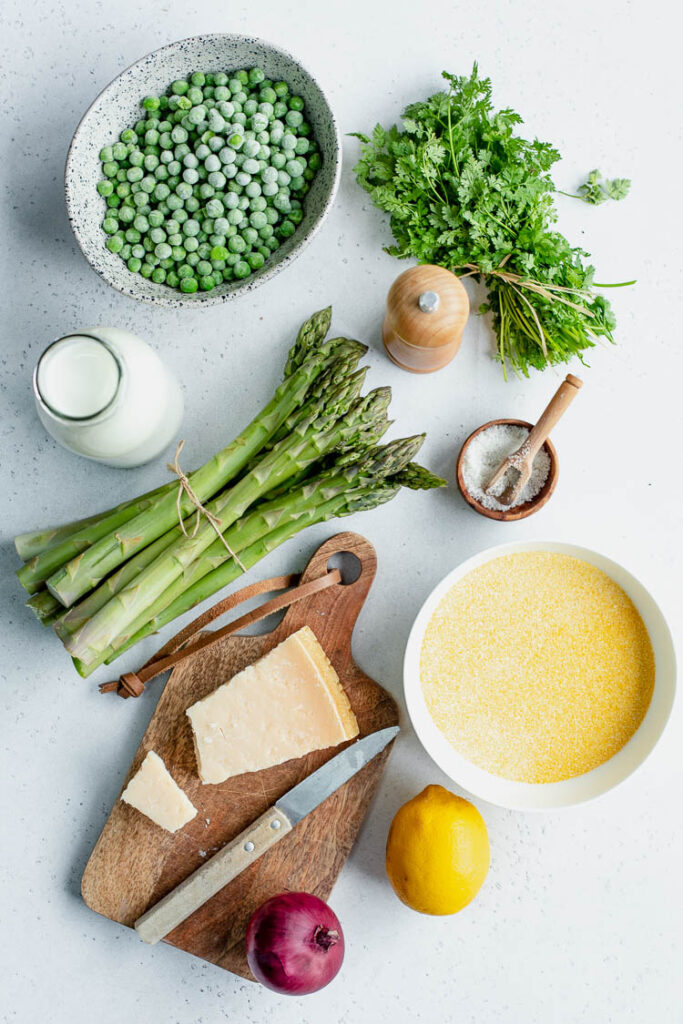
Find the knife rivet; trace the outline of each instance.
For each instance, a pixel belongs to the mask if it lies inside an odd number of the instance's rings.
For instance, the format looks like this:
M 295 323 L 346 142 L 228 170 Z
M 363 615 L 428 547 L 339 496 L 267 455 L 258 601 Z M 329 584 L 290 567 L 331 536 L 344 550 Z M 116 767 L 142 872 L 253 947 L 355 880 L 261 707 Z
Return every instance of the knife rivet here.
M 274 819 L 271 823 L 271 828 L 275 830 L 276 830 L 280 829 L 281 825 L 281 823 L 279 819 Z
M 251 841 L 247 841 L 244 845 L 244 850 L 247 852 L 253 852 L 255 848 L 254 843 Z

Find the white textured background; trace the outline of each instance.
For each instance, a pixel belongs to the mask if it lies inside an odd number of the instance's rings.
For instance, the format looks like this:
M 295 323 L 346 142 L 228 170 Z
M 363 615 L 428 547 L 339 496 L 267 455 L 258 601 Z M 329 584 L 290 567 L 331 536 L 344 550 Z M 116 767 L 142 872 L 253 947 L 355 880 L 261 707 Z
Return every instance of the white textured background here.
M 170 40 L 220 30 L 260 35 L 293 51 L 320 78 L 345 132 L 396 119 L 403 105 L 437 90 L 442 68 L 465 74 L 475 58 L 495 82 L 495 100 L 523 112 L 527 132 L 553 141 L 566 157 L 555 171 L 559 187 L 572 190 L 592 167 L 635 181 L 628 201 L 595 209 L 560 198 L 563 230 L 593 253 L 601 280 L 639 279 L 637 287 L 612 294 L 619 319 L 618 347 L 592 354 L 584 391 L 556 433 L 563 474 L 549 508 L 520 524 L 501 525 L 475 517 L 455 491 L 401 496 L 393 505 L 346 523 L 366 533 L 379 549 L 380 573 L 354 637 L 357 661 L 401 699 L 401 662 L 408 627 L 425 596 L 447 569 L 486 546 L 515 538 L 558 539 L 590 545 L 625 563 L 653 589 L 675 625 L 681 614 L 681 296 L 679 33 L 667 0 L 595 0 L 412 4 L 373 0 L 282 2 L 10 0 L 3 5 L 2 116 L 2 460 L 2 753 L 0 1015 L 2 1022 L 196 1024 L 220 1021 L 349 1024 L 407 1024 L 414 1021 L 489 1024 L 674 1024 L 683 1018 L 681 959 L 683 836 L 680 708 L 648 764 L 619 790 L 593 804 L 556 815 L 532 816 L 481 806 L 490 831 L 493 860 L 487 884 L 472 907 L 450 920 L 419 917 L 397 902 L 383 874 L 383 847 L 388 824 L 399 804 L 430 782 L 446 782 L 405 726 L 375 804 L 331 900 L 346 930 L 348 951 L 342 975 L 326 992 L 300 1000 L 281 998 L 169 947 L 144 948 L 134 934 L 92 914 L 79 899 L 79 878 L 153 708 L 154 694 L 134 703 L 98 697 L 94 681 L 78 680 L 57 642 L 23 608 L 10 539 L 16 532 L 77 516 L 154 484 L 164 475 L 163 462 L 127 473 L 88 464 L 49 441 L 32 410 L 29 373 L 42 347 L 58 336 L 95 322 L 128 327 L 150 340 L 185 383 L 187 464 L 209 457 L 263 402 L 273 389 L 295 328 L 314 309 L 333 301 L 338 325 L 371 343 L 371 383 L 390 383 L 400 433 L 429 430 L 424 461 L 453 481 L 454 457 L 467 432 L 486 419 L 504 414 L 534 419 L 559 381 L 553 372 L 506 384 L 488 356 L 489 329 L 473 318 L 457 361 L 442 374 L 420 378 L 402 373 L 383 357 L 377 340 L 385 293 L 401 266 L 380 251 L 389 238 L 386 219 L 369 206 L 350 174 L 358 144 L 346 138 L 343 182 L 336 205 L 319 236 L 288 272 L 234 304 L 191 313 L 156 310 L 121 297 L 92 274 L 71 237 L 62 196 L 63 163 L 70 137 L 93 96 L 129 63 Z M 335 526 L 327 524 L 289 544 L 251 577 L 298 567 Z M 155 646 L 154 640 L 128 660 L 131 667 Z

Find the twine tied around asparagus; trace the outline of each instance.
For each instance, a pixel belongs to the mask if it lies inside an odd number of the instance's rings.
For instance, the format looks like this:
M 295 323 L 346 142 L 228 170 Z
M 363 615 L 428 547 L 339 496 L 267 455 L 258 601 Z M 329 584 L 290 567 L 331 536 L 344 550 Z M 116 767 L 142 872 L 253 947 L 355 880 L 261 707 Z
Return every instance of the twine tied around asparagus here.
M 212 527 L 230 555 L 244 572 L 248 571 L 237 554 L 230 547 L 221 530 L 220 521 L 207 507 L 203 505 L 191 486 L 188 478 L 180 466 L 179 458 L 185 443 L 181 438 L 177 446 L 173 463 L 168 463 L 168 467 L 171 472 L 175 473 L 179 480 L 179 486 L 177 496 L 177 508 L 179 524 L 184 537 L 196 537 L 199 527 L 202 514 Z M 187 532 L 182 512 L 182 500 L 184 494 L 196 510 L 196 520 L 191 533 Z

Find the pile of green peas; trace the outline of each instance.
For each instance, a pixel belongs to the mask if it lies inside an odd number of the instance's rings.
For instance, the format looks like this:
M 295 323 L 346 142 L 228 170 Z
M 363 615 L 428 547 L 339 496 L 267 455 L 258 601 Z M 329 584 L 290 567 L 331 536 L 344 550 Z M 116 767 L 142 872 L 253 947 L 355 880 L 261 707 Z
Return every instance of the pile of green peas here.
M 147 96 L 141 103 L 145 115 L 99 153 L 104 177 L 96 187 L 108 206 L 102 225 L 108 250 L 121 256 L 130 271 L 187 294 L 214 289 L 219 283 L 244 279 L 260 269 L 282 242 L 293 234 L 303 218 L 303 199 L 321 163 L 321 154 L 304 115 L 304 103 L 285 82 L 268 80 L 260 68 L 229 73 L 192 73 L 187 80 L 174 81 L 165 96 Z

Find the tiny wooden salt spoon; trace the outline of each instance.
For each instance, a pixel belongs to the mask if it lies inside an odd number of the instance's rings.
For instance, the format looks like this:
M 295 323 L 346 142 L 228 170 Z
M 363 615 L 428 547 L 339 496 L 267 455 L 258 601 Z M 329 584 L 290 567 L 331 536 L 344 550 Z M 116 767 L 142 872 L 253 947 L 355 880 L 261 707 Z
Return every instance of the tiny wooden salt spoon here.
M 486 494 L 491 495 L 492 488 L 510 471 L 512 478 L 501 496 L 495 496 L 500 505 L 509 506 L 515 501 L 530 478 L 534 458 L 559 420 L 567 409 L 582 386 L 582 381 L 572 374 L 568 374 L 521 446 L 502 461 L 484 488 Z

